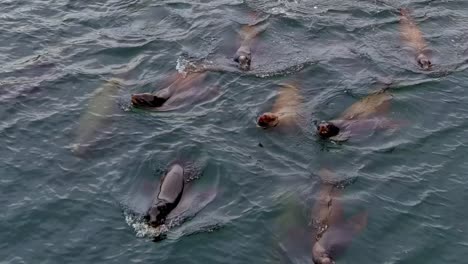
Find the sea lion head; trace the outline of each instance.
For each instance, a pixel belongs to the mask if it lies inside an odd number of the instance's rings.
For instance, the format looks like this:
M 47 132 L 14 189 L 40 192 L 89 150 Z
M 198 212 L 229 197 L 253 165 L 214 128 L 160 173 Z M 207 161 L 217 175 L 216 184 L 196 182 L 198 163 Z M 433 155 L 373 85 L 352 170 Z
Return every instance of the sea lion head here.
M 269 112 L 263 114 L 258 118 L 257 125 L 265 129 L 277 126 L 279 122 L 279 117 L 277 114 Z
M 132 106 L 137 107 L 159 107 L 163 105 L 166 100 L 149 93 L 142 93 L 140 94 L 132 94 L 131 99 Z
M 163 224 L 164 224 L 168 212 L 166 203 L 162 202 L 155 205 L 150 208 L 145 216 L 145 219 L 148 224 L 153 227 L 157 227 Z
M 312 258 L 314 263 L 317 264 L 335 264 L 335 262 L 328 254 L 323 246 L 318 242 L 315 243 L 312 250 Z
M 238 68 L 243 71 L 247 71 L 250 70 L 251 62 L 251 53 L 249 52 L 240 51 L 238 52 L 237 52 L 234 58 L 234 60 L 237 64 L 238 62 Z
M 317 125 L 317 132 L 320 137 L 327 138 L 333 137 L 337 135 L 340 131 L 340 130 L 337 126 L 330 122 L 322 121 L 321 123 Z
M 423 53 L 420 53 L 416 58 L 416 60 L 419 66 L 424 70 L 430 70 L 432 66 L 432 64 L 429 58 Z

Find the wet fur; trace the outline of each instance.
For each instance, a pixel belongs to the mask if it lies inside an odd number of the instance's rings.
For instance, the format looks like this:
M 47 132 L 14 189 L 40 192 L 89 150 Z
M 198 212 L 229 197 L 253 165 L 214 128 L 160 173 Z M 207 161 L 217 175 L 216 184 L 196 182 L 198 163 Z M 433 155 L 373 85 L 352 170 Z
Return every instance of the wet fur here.
M 172 210 L 176 208 L 181 199 L 185 189 L 185 182 L 186 174 L 183 165 L 175 163 L 171 165 L 168 170 L 165 174 L 160 180 L 158 193 L 155 198 L 152 206 L 148 209 L 148 213 L 145 217 L 148 222 L 155 221 L 159 225 L 164 223 L 166 218 Z M 163 190 L 166 181 L 174 179 L 167 179 L 168 175 L 175 175 L 172 177 L 176 177 L 180 175 L 170 174 L 173 169 L 178 169 L 174 166 L 179 166 L 182 170 L 182 175 L 180 183 L 181 187 L 177 195 L 173 201 L 170 201 L 161 196 L 162 192 L 164 192 L 167 190 Z M 173 186 L 166 186 L 166 188 L 173 188 Z

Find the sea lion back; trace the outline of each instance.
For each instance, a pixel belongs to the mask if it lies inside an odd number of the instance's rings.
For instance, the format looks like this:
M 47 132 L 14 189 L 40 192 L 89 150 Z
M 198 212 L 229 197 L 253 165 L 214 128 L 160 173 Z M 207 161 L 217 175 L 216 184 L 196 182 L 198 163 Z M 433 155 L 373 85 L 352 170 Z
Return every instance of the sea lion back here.
M 422 33 L 411 17 L 407 9 L 401 9 L 400 12 L 401 13 L 400 18 L 400 27 L 401 37 L 404 42 L 409 46 L 419 52 L 424 51 L 427 47 L 427 45 L 422 34 Z
M 297 112 L 298 106 L 302 100 L 302 98 L 297 87 L 297 86 L 289 84 L 283 84 L 281 89 L 280 89 L 278 97 L 273 107 L 272 112 L 276 113 L 285 112 Z
M 380 91 L 380 92 L 369 95 L 363 98 L 346 109 L 343 113 L 339 119 L 347 120 L 358 119 L 362 119 L 369 118 L 376 115 L 387 111 L 390 106 L 390 102 L 393 97 L 390 93 L 384 91 Z
M 161 184 L 160 191 L 157 198 L 160 200 L 163 200 L 170 203 L 175 203 L 180 196 L 183 190 L 184 184 L 184 169 L 179 165 L 175 163 L 170 169 L 164 177 Z

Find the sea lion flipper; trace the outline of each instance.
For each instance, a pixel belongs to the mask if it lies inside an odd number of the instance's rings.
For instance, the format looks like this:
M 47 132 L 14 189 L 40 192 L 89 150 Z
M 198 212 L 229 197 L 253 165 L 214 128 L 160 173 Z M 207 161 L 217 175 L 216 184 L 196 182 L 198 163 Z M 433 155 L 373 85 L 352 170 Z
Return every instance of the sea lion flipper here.
M 195 188 L 191 188 L 185 191 L 180 201 L 176 207 L 171 212 L 167 217 L 167 221 L 172 222 L 181 222 L 188 218 L 192 217 L 202 210 L 204 208 L 211 202 L 214 200 L 217 194 L 217 189 L 215 188 L 203 191 L 198 190 Z

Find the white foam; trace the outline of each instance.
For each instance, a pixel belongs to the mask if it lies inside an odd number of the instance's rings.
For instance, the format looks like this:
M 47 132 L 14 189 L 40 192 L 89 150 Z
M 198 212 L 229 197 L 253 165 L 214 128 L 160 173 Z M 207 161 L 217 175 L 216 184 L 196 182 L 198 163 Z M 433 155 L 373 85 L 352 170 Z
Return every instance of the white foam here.
M 168 232 L 169 228 L 165 225 L 161 225 L 156 228 L 150 226 L 141 219 L 141 217 L 137 217 L 136 215 L 126 212 L 124 212 L 125 220 L 129 226 L 133 228 L 135 232 L 137 237 L 157 237 Z
M 185 73 L 186 67 L 189 62 L 185 58 L 181 57 L 179 57 L 176 62 L 176 70 L 180 73 Z

